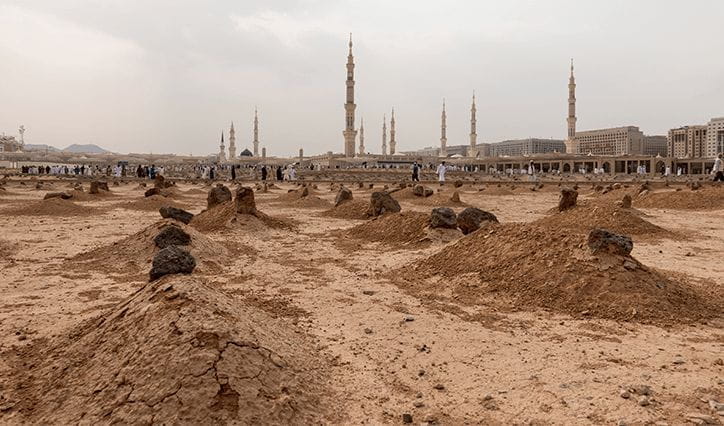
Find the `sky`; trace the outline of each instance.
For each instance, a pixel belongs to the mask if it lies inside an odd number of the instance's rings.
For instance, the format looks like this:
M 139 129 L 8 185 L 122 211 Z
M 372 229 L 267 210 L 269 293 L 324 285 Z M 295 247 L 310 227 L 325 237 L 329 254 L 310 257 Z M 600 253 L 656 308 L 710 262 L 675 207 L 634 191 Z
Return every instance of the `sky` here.
M 251 147 L 254 107 L 259 111 L 261 144 L 270 156 L 292 156 L 302 147 L 307 155 L 343 151 L 345 84 L 348 35 L 353 32 L 358 126 L 363 117 L 367 151 L 380 153 L 383 116 L 395 108 L 398 152 L 439 145 L 441 103 L 446 98 L 448 145 L 468 144 L 471 95 L 476 93 L 478 143 L 530 137 L 565 139 L 570 57 L 576 62 L 578 130 L 635 125 L 647 134 L 665 134 L 672 127 L 706 123 L 710 118 L 724 116 L 724 1 L 718 0 L 606 0 L 469 1 L 379 0 L 0 0 L 0 133 L 15 135 L 20 124 L 26 126 L 25 142 L 62 147 L 75 143 L 94 143 L 114 152 L 200 154 L 218 153 L 220 134 L 235 122 L 237 151 Z

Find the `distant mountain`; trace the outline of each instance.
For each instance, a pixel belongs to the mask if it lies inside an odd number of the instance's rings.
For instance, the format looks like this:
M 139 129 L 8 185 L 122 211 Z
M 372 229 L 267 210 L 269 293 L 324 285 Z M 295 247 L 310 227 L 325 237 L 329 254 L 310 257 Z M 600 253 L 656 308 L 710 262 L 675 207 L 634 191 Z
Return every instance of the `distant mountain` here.
M 25 144 L 24 146 L 24 150 L 27 151 L 43 151 L 56 152 L 60 151 L 58 148 L 44 144 Z
M 73 144 L 63 149 L 64 152 L 81 153 L 106 153 L 111 152 L 104 149 L 94 144 Z

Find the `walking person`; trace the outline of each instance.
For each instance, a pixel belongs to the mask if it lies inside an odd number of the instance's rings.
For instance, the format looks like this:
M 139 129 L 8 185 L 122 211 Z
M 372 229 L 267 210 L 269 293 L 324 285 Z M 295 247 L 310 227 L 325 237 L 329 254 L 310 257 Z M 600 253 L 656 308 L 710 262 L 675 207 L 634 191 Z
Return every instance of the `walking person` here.
M 412 181 L 415 182 L 419 182 L 419 173 L 420 169 L 418 164 L 417 163 L 415 161 L 412 167 Z
M 722 164 L 722 155 L 720 152 L 714 162 L 714 164 L 712 170 L 712 174 L 714 174 L 714 179 L 712 179 L 716 182 L 724 182 L 724 172 Z
M 438 167 L 436 172 L 437 172 L 439 182 L 444 185 L 445 179 L 445 175 L 447 170 L 447 166 L 444 160 Z

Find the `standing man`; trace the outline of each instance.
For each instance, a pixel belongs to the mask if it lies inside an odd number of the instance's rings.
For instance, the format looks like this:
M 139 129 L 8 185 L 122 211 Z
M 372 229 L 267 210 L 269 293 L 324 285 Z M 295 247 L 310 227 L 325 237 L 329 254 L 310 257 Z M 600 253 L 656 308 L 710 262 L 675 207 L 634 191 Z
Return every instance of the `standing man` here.
M 419 165 L 416 163 L 418 162 L 414 162 L 412 169 L 412 181 L 419 181 Z
M 724 182 L 724 173 L 722 163 L 722 155 L 720 152 L 714 162 L 712 172 L 714 175 L 714 181 L 717 182 Z
M 233 165 L 231 167 L 231 175 L 232 181 L 235 181 L 236 179 L 236 167 L 237 166 Z
M 266 166 L 262 166 L 261 171 L 262 177 L 262 181 L 266 181 L 267 177 L 267 170 Z
M 280 166 L 279 165 L 276 169 L 276 177 L 277 181 L 281 181 L 283 180 L 282 167 Z
M 447 169 L 447 167 L 444 160 L 438 167 L 437 170 L 438 178 L 440 183 L 444 185 L 445 180 L 445 176 Z

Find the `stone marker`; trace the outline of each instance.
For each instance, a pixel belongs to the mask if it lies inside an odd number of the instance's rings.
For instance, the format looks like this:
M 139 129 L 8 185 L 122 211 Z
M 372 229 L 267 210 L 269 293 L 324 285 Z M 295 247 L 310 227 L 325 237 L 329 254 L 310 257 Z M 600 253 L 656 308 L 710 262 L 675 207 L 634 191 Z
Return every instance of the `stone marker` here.
M 430 220 L 430 228 L 440 228 L 457 229 L 457 218 L 455 212 L 451 208 L 445 207 L 440 207 L 432 209 Z
M 632 198 L 629 194 L 625 194 L 623 198 L 621 204 L 623 208 L 631 208 L 632 206 Z
M 592 230 L 589 234 L 588 241 L 588 245 L 594 255 L 596 253 L 604 252 L 617 255 L 626 256 L 630 254 L 633 248 L 633 242 L 631 238 L 624 235 L 620 235 L 604 229 L 597 228 Z
M 222 184 L 217 184 L 217 186 L 212 188 L 209 192 L 207 196 L 207 208 L 212 208 L 218 205 L 228 201 L 232 201 L 232 196 L 231 191 L 227 187 Z
M 336 196 L 335 201 L 335 207 L 339 206 L 340 205 L 345 202 L 353 199 L 353 195 L 351 190 L 343 186 L 342 186 Z
M 165 275 L 181 273 L 190 274 L 195 268 L 196 262 L 191 253 L 184 249 L 174 246 L 169 246 L 159 251 L 154 257 L 152 263 L 152 268 L 149 274 L 151 282 Z
M 243 214 L 256 215 L 257 211 L 255 203 L 254 193 L 251 188 L 242 186 L 238 188 L 236 192 L 236 196 L 234 200 L 235 208 L 238 213 Z
M 45 194 L 44 199 L 59 198 L 64 199 L 68 199 L 72 198 L 72 195 L 66 192 L 50 192 Z
M 191 241 L 191 236 L 178 226 L 168 225 L 161 229 L 154 239 L 154 242 L 156 246 L 162 249 L 170 246 L 179 245 L 177 246 L 189 245 Z
M 418 184 L 413 187 L 413 193 L 415 196 L 422 197 L 428 197 L 432 195 L 433 195 L 434 191 L 430 188 L 428 188 L 422 185 Z
M 301 197 L 307 197 L 309 195 L 309 191 L 307 187 L 303 187 L 303 188 L 301 192 Z
M 459 192 L 455 190 L 451 197 L 451 202 L 458 203 L 460 203 L 461 202 Z
M 160 215 L 164 218 L 169 218 L 177 220 L 186 224 L 190 223 L 194 216 L 193 214 L 185 210 L 174 207 L 168 206 L 164 206 L 159 209 Z
M 499 223 L 497 217 L 493 214 L 474 207 L 468 207 L 461 212 L 457 217 L 457 227 L 466 235 L 479 229 L 483 222 L 490 222 Z
M 575 207 L 577 202 L 578 193 L 575 189 L 567 188 L 562 188 L 561 191 L 558 208 L 559 211 L 563 211 Z
M 371 193 L 370 206 L 367 212 L 369 216 L 378 216 L 387 213 L 393 213 L 400 212 L 401 208 L 398 202 L 389 193 L 382 191 Z
M 153 187 L 145 191 L 144 195 L 145 197 L 149 197 L 155 195 L 162 195 L 161 191 L 159 188 Z

